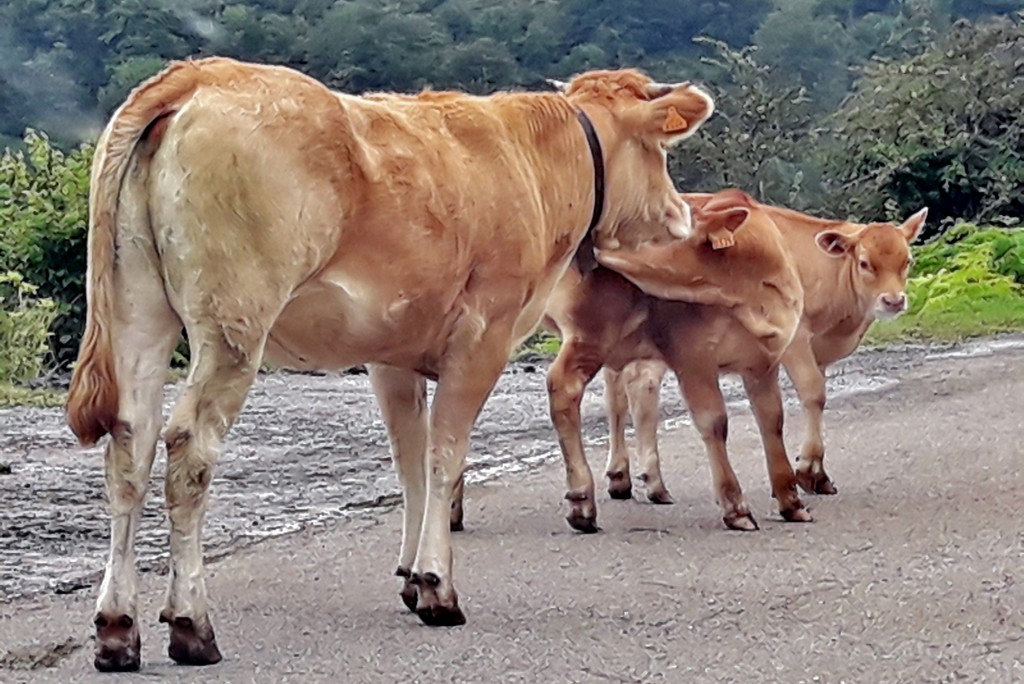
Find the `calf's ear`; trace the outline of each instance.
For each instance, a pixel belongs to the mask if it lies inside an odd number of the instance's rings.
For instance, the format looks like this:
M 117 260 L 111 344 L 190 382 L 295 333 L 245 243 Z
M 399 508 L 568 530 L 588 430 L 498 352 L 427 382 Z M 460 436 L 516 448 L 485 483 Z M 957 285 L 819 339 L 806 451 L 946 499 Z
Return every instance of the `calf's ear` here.
M 819 232 L 815 237 L 817 247 L 830 256 L 838 258 L 844 256 L 852 249 L 854 242 L 849 236 L 839 231 L 831 230 Z
M 908 243 L 912 243 L 919 235 L 925 223 L 929 209 L 925 207 L 912 216 L 899 227 Z

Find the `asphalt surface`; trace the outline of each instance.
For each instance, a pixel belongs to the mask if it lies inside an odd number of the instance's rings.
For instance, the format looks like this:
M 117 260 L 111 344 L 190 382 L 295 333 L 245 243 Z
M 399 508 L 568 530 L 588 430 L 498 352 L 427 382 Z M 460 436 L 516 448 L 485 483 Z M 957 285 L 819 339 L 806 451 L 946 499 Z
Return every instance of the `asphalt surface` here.
M 834 397 L 826 412 L 827 467 L 840 491 L 836 497 L 805 496 L 815 523 L 784 524 L 774 512 L 753 419 L 743 407 L 734 404 L 729 436 L 733 464 L 762 528 L 753 534 L 726 531 L 711 496 L 710 477 L 699 438 L 693 428 L 676 421 L 661 431 L 665 479 L 677 503 L 666 508 L 646 504 L 637 486 L 634 501 L 618 502 L 599 495 L 600 535 L 577 535 L 566 526 L 561 465 L 540 458 L 531 468 L 467 487 L 466 531 L 455 536 L 456 583 L 469 623 L 454 629 L 424 628 L 401 604 L 394 572 L 400 535 L 400 513 L 392 507 L 350 510 L 312 527 L 235 550 L 207 565 L 213 620 L 225 661 L 203 670 L 176 666 L 166 657 L 167 631 L 156 622 L 166 578 L 146 571 L 139 585 L 144 668 L 138 675 L 101 675 L 92 670 L 91 618 L 96 586 L 61 594 L 38 592 L 0 604 L 0 682 L 218 681 L 255 682 L 1017 682 L 1024 681 L 1024 394 L 1024 348 L 1019 338 L 938 353 L 920 348 L 885 357 L 885 382 Z M 787 412 L 788 442 L 795 451 L 803 430 L 798 411 Z M 596 477 L 602 473 L 603 447 L 588 452 Z

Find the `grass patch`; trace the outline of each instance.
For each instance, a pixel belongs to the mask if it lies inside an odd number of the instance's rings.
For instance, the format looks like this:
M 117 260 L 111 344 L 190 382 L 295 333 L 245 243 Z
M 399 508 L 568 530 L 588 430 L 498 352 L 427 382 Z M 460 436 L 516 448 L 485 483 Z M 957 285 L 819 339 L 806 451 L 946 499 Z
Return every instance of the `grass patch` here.
M 1005 332 L 1024 330 L 1024 229 L 980 228 L 970 224 L 961 224 L 934 242 L 916 248 L 914 271 L 908 283 L 909 311 L 895 320 L 877 322 L 870 329 L 865 342 L 870 345 L 909 341 L 953 341 Z
M 27 407 L 62 407 L 66 399 L 66 392 L 50 389 L 33 389 L 0 382 L 0 408 Z

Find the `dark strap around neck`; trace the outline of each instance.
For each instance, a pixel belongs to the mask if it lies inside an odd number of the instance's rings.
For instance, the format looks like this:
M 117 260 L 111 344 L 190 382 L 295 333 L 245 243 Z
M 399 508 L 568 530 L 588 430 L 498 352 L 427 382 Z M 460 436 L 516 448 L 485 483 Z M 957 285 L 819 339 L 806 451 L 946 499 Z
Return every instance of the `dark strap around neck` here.
M 594 169 L 594 188 L 595 192 L 594 207 L 590 224 L 586 234 L 578 248 L 575 259 L 578 267 L 584 272 L 595 269 L 598 265 L 594 255 L 594 244 L 592 232 L 599 222 L 603 213 L 605 194 L 605 172 L 602 148 L 595 129 L 590 119 L 582 110 L 577 109 L 577 118 L 584 131 L 591 153 Z

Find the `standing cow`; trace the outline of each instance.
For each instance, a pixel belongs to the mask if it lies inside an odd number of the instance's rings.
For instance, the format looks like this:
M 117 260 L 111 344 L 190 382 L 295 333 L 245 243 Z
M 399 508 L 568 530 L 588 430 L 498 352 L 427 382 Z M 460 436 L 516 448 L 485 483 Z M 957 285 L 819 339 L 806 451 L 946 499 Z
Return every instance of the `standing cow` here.
M 430 626 L 464 623 L 453 583 L 448 516 L 452 488 L 461 473 L 471 427 L 515 345 L 533 330 L 555 285 L 587 234 L 616 241 L 642 226 L 648 237 L 688 236 L 690 211 L 674 189 L 666 167 L 666 148 L 693 134 L 714 109 L 709 95 L 692 85 L 660 85 L 634 70 L 591 72 L 575 78 L 562 93 L 503 93 L 484 98 L 452 93 L 366 98 L 336 93 L 294 70 L 213 58 L 174 64 L 136 89 L 112 117 L 97 145 L 91 180 L 86 329 L 66 404 L 70 426 L 84 445 L 111 433 L 105 456 L 106 484 L 111 514 L 111 550 L 95 612 L 97 669 L 133 670 L 141 664 L 134 543 L 161 424 L 161 397 L 168 361 L 183 326 L 192 348 L 188 377 L 163 433 L 168 453 L 166 496 L 170 526 L 169 587 L 160 620 L 170 625 L 169 657 L 182 664 L 209 664 L 221 659 L 208 611 L 200 536 L 208 490 L 221 441 L 239 413 L 262 359 L 297 368 L 338 368 L 373 362 L 373 381 L 385 415 L 404 492 L 405 519 L 399 569 L 418 591 L 418 615 Z M 437 378 L 436 396 L 428 416 L 424 395 L 425 378 Z
M 826 397 L 825 374 L 828 366 L 854 352 L 874 320 L 896 317 L 908 307 L 905 291 L 911 256 L 909 247 L 924 226 L 928 209 L 923 209 L 899 225 L 888 223 L 861 224 L 817 218 L 798 212 L 751 201 L 753 211 L 772 219 L 780 229 L 787 249 L 792 254 L 804 289 L 804 310 L 799 329 L 781 361 L 802 402 L 807 419 L 807 432 L 796 470 L 798 484 L 809 493 L 834 494 L 836 490 L 824 468 L 823 413 Z M 657 503 L 672 502 L 661 476 L 657 440 L 659 391 L 667 366 L 659 360 L 640 360 L 626 366 L 621 372 L 605 368 L 606 395 L 610 434 L 608 466 L 609 494 L 615 498 L 629 498 L 631 491 L 628 452 L 625 445 L 624 427 L 627 404 L 632 415 L 648 498 Z M 714 194 L 683 194 L 684 200 L 696 207 L 715 200 Z

